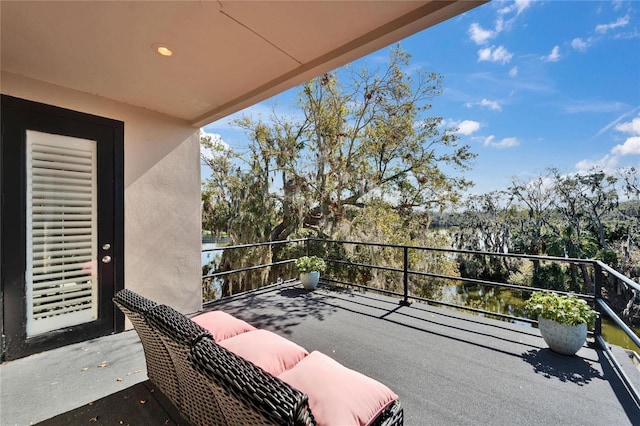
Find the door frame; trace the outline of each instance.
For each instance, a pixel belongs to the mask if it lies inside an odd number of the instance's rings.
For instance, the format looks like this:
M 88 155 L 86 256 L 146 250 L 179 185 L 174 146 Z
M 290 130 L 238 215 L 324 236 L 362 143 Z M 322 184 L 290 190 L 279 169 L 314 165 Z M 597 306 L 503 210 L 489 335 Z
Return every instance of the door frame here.
M 113 304 L 111 300 L 114 294 L 124 287 L 124 122 L 9 96 L 3 94 L 0 99 L 2 115 L 2 133 L 0 137 L 0 181 L 2 210 L 0 208 L 0 330 L 2 336 L 0 360 L 9 360 L 124 330 L 124 316 Z M 112 269 L 108 268 L 99 276 L 98 309 L 98 319 L 91 322 L 46 333 L 26 339 L 26 301 L 20 297 L 20 281 L 24 288 L 26 256 L 26 179 L 25 150 L 27 129 L 73 137 L 96 140 L 98 144 L 98 165 L 101 158 L 113 158 L 108 168 L 98 168 L 98 190 L 104 200 L 98 211 L 98 246 L 108 241 L 111 245 Z M 109 215 L 104 210 L 107 203 L 109 208 Z

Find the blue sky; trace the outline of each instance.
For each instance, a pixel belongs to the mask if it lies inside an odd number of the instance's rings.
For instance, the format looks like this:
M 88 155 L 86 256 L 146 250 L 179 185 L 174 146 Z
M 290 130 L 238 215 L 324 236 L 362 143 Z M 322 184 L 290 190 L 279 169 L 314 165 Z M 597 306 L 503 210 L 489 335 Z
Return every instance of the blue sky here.
M 616 168 L 633 166 L 640 170 L 640 2 L 634 1 L 494 1 L 453 19 L 423 31 L 400 42 L 403 49 L 412 55 L 411 64 L 443 75 L 443 95 L 434 99 L 430 115 L 442 117 L 447 126 L 459 128 L 460 141 L 469 145 L 478 156 L 465 176 L 476 183 L 470 192 L 480 193 L 507 188 L 514 176 L 524 180 L 541 175 L 547 167 L 556 167 L 563 173 L 586 171 L 594 166 L 611 172 Z M 218 134 L 224 142 L 239 151 L 249 142 L 244 134 L 230 125 L 232 119 L 243 114 L 265 116 L 271 107 L 290 114 L 288 107 L 295 103 L 294 89 L 205 127 L 207 133 Z M 388 49 L 382 49 L 354 63 L 355 69 L 388 59 Z

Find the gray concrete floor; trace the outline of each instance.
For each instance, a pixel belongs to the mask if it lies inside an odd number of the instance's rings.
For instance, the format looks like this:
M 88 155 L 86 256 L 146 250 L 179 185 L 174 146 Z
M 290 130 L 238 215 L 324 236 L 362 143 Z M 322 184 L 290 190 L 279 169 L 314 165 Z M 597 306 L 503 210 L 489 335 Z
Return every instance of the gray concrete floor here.
M 377 379 L 397 393 L 405 408 L 405 425 L 640 425 L 640 409 L 630 397 L 602 351 L 586 346 L 574 358 L 558 355 L 548 350 L 536 329 L 420 304 L 402 307 L 393 299 L 368 293 L 322 289 L 309 293 L 295 285 L 285 284 L 228 298 L 207 307 L 226 311 L 259 327 L 271 330 L 296 342 L 310 351 L 320 350 L 347 366 Z M 173 407 L 146 379 L 143 351 L 135 332 L 130 331 L 22 358 L 0 365 L 0 425 L 21 425 L 116 424 L 144 425 L 185 423 Z M 640 372 L 630 367 L 634 379 L 640 386 Z
M 0 426 L 41 424 L 53 426 L 58 425 L 92 424 L 111 425 L 137 425 L 173 424 L 184 423 L 169 401 L 147 380 L 145 360 L 141 344 L 135 331 L 129 331 L 60 348 L 5 363 L 0 366 Z

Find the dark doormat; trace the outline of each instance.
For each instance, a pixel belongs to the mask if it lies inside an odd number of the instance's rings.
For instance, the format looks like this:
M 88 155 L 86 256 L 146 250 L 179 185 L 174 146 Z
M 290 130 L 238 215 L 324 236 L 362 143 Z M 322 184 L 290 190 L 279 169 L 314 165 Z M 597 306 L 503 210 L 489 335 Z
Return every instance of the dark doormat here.
M 41 426 L 96 425 L 175 425 L 186 426 L 190 425 L 181 415 L 177 409 L 162 392 L 148 380 L 70 411 L 36 424 Z

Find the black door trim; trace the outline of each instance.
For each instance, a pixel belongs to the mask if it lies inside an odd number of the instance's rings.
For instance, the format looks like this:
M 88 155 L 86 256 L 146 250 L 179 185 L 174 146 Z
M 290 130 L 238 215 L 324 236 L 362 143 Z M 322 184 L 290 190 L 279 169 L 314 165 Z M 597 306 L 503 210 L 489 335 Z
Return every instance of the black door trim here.
M 0 329 L 7 343 L 1 349 L 1 360 L 15 359 L 30 354 L 124 330 L 124 316 L 114 306 L 111 299 L 116 292 L 124 287 L 124 122 L 5 95 L 1 95 L 0 104 L 2 132 L 0 146 L 0 185 L 2 192 L 2 211 L 0 218 L 0 253 L 1 269 L 0 302 L 2 306 L 0 320 Z M 26 339 L 26 306 L 24 302 L 24 290 L 19 291 L 21 284 L 24 289 L 25 251 L 26 214 L 25 207 L 26 174 L 25 169 L 25 145 L 27 129 L 73 137 L 87 138 L 98 141 L 98 159 L 113 157 L 113 168 L 109 170 L 98 169 L 98 186 L 103 204 L 108 204 L 114 214 L 100 215 L 106 205 L 98 206 L 98 223 L 99 247 L 107 240 L 112 246 L 113 276 L 100 276 L 98 319 L 92 322 Z

